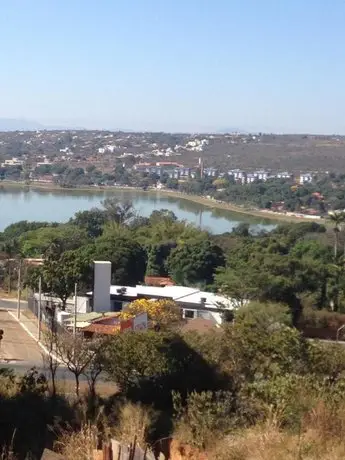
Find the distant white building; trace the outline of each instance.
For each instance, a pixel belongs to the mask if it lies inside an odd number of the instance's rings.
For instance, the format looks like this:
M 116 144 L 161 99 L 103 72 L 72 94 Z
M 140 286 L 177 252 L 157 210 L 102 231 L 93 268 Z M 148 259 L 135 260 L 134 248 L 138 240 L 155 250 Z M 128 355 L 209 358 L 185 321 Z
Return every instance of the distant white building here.
M 254 182 L 258 179 L 254 174 L 250 173 L 248 175 L 247 173 L 246 179 L 246 183 L 249 184 Z
M 276 178 L 283 179 L 289 179 L 293 177 L 293 175 L 291 173 L 287 172 L 278 172 L 275 176 Z
M 24 162 L 23 160 L 19 160 L 17 157 L 13 157 L 12 159 L 8 159 L 4 161 L 1 165 L 1 167 L 16 166 L 21 166 L 25 163 Z
M 260 171 L 255 171 L 253 174 L 254 177 L 259 180 L 266 181 L 268 179 L 269 175 L 269 173 L 263 170 L 258 170 Z
M 44 160 L 40 162 L 37 162 L 36 165 L 37 167 L 47 165 L 51 165 L 52 163 L 48 158 L 44 157 Z
M 205 176 L 210 177 L 217 177 L 218 175 L 218 170 L 215 168 L 209 167 L 211 168 L 204 168 L 204 170 L 203 171 Z
M 301 185 L 307 183 L 311 183 L 313 179 L 312 175 L 309 173 L 304 173 L 306 174 L 301 174 L 299 178 L 299 182 Z
M 242 179 L 246 176 L 245 175 L 244 171 L 243 171 L 239 169 L 236 169 L 228 171 L 228 175 L 233 177 L 235 180 Z

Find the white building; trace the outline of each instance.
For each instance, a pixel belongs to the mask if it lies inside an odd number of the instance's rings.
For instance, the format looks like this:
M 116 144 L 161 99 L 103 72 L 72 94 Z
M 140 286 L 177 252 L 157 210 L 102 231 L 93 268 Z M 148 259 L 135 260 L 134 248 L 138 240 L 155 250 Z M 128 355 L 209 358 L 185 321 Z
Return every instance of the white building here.
M 306 174 L 301 174 L 299 180 L 299 182 L 301 185 L 305 183 L 311 183 L 313 179 L 312 175 L 309 173 L 304 173 Z
M 228 171 L 228 175 L 231 176 L 233 176 L 235 180 L 242 180 L 245 176 L 245 172 L 239 169 L 235 169 L 233 170 Z
M 37 167 L 47 165 L 51 165 L 52 163 L 48 158 L 44 157 L 44 160 L 36 163 L 36 165 Z
M 157 287 L 137 285 L 135 287 L 111 285 L 109 290 L 110 294 L 110 311 L 119 311 L 129 303 L 140 298 L 153 299 L 151 300 L 167 299 L 175 301 L 181 308 L 183 318 L 189 319 L 198 318 L 202 318 L 212 320 L 219 325 L 222 323 L 222 315 L 225 310 L 233 310 L 236 305 L 227 298 L 193 288 L 182 286 L 173 286 Z M 91 298 L 93 293 L 87 293 Z M 100 311 L 98 307 L 97 311 Z
M 194 288 L 182 286 L 169 286 L 159 287 L 138 285 L 134 286 L 110 285 L 110 273 L 111 267 L 110 262 L 98 262 L 95 265 L 95 274 L 94 291 L 86 294 L 91 298 L 91 304 L 94 311 L 120 311 L 129 303 L 137 299 L 150 299 L 154 300 L 165 299 L 173 300 L 181 308 L 183 318 L 189 319 L 198 318 L 202 318 L 212 320 L 215 324 L 220 325 L 223 320 L 223 313 L 227 310 L 233 310 L 236 306 L 234 302 L 224 297 Z
M 260 171 L 255 171 L 253 174 L 255 178 L 259 180 L 266 181 L 268 179 L 269 175 L 269 173 L 263 170 L 258 170 Z
M 288 172 L 278 172 L 275 177 L 281 179 L 288 179 L 292 178 L 292 174 L 291 174 Z
M 254 174 L 249 173 L 248 175 L 247 173 L 246 179 L 246 183 L 249 184 L 254 182 L 258 179 L 257 178 Z
M 21 166 L 25 163 L 24 162 L 23 160 L 19 160 L 17 157 L 13 157 L 12 159 L 8 159 L 4 161 L 1 165 L 1 167 L 16 166 Z

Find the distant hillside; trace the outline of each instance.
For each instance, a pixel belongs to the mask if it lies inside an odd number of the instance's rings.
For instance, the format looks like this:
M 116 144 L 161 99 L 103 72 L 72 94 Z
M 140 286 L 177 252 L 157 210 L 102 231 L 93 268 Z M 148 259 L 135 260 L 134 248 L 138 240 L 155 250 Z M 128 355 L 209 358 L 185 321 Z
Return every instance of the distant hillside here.
M 217 130 L 217 134 L 222 134 L 237 133 L 246 134 L 248 131 L 242 129 L 230 127 L 231 128 L 226 128 Z
M 37 122 L 31 120 L 19 119 L 14 119 L 0 118 L 0 131 L 15 131 L 24 130 L 28 131 L 32 130 L 45 129 L 45 126 Z
M 59 125 L 45 125 L 38 122 L 32 120 L 18 119 L 14 119 L 0 118 L 0 132 L 21 131 L 52 130 L 84 130 L 84 128 L 80 127 L 63 126 Z

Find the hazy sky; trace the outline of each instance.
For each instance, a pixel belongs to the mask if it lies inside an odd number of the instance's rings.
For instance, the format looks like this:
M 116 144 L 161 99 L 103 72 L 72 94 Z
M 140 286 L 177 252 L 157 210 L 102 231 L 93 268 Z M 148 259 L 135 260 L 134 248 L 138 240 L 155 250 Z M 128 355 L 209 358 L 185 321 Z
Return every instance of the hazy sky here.
M 63 124 L 98 128 L 183 131 L 214 130 L 229 128 L 282 132 L 345 133 L 345 0 L 41 0 L 0 0 L 0 117 L 32 119 L 47 124 Z

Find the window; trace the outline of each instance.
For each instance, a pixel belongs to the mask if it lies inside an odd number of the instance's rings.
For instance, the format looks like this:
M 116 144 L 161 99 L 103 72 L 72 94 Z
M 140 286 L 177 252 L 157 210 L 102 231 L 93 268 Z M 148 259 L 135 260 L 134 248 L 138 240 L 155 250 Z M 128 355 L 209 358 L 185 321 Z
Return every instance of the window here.
M 184 317 L 188 319 L 193 319 L 195 315 L 195 312 L 192 310 L 185 310 L 184 313 Z

